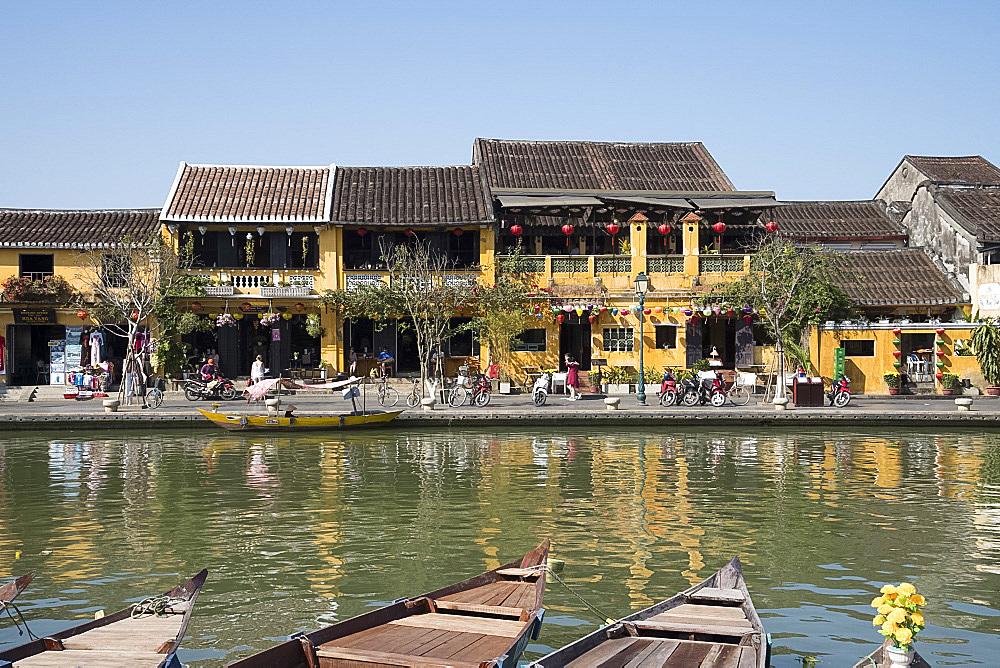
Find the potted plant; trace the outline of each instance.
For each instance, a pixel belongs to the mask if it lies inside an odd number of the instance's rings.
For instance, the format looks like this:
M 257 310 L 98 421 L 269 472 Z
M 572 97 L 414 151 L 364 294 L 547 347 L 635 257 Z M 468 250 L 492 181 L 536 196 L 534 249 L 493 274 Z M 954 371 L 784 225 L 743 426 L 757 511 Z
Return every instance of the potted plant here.
M 979 364 L 984 378 L 987 384 L 986 393 L 993 396 L 1000 395 L 1000 330 L 997 326 L 996 319 L 989 318 L 973 329 L 971 338 L 972 348 Z
M 605 394 L 628 394 L 630 391 L 630 376 L 627 369 L 623 367 L 610 367 L 604 376 L 606 380 Z
M 951 395 L 961 388 L 960 380 L 958 374 L 948 373 L 944 373 L 941 378 L 942 392 L 943 395 Z
M 894 371 L 890 372 L 886 371 L 883 376 L 888 389 L 888 393 L 891 395 L 898 395 L 900 387 L 900 376 L 898 372 Z
M 645 392 L 648 397 L 655 397 L 659 391 L 663 378 L 663 372 L 651 366 L 643 368 L 643 372 L 645 384 Z
M 876 614 L 873 619 L 873 625 L 879 628 L 879 633 L 889 640 L 884 647 L 885 658 L 889 660 L 891 668 L 901 668 L 911 664 L 914 656 L 913 643 L 915 637 L 925 626 L 925 620 L 920 609 L 927 604 L 924 597 L 916 593 L 916 588 L 907 582 L 896 586 L 886 584 L 881 588 L 880 593 L 871 603 L 872 608 L 876 608 Z

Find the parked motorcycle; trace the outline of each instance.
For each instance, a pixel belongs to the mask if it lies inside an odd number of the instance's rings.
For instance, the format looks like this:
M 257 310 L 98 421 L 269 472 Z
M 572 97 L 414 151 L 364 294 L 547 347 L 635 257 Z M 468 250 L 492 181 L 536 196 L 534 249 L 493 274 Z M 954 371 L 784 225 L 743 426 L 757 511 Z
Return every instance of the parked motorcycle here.
M 204 381 L 192 379 L 187 380 L 184 387 L 184 392 L 185 398 L 191 401 L 215 399 L 219 399 L 228 401 L 236 398 L 237 394 L 237 390 L 231 381 L 220 376 L 211 381 Z
M 661 406 L 668 407 L 673 406 L 677 401 L 678 392 L 675 377 L 670 370 L 665 370 L 659 394 L 659 402 Z
M 543 406 L 546 402 L 552 377 L 551 372 L 543 372 L 536 380 L 532 387 L 531 394 L 534 405 L 537 407 Z
M 726 401 L 726 393 L 724 385 L 717 372 L 712 379 L 693 378 L 682 381 L 683 391 L 681 398 L 684 405 L 689 407 L 710 403 L 715 407 L 722 407 Z
M 851 399 L 850 386 L 850 380 L 847 376 L 842 376 L 833 382 L 830 390 L 825 393 L 830 402 L 830 405 L 838 407 L 844 407 L 848 405 Z

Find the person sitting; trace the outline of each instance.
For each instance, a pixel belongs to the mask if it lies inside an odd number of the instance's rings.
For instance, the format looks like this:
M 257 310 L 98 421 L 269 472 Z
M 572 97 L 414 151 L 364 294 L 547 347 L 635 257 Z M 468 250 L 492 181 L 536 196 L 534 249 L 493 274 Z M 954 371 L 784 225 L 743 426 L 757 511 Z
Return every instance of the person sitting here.
M 206 382 L 212 380 L 218 375 L 215 366 L 214 358 L 208 357 L 207 361 L 200 369 L 201 379 Z
M 284 417 L 289 418 L 293 417 L 293 412 L 298 408 L 293 404 L 286 404 L 284 411 Z
M 383 377 L 389 377 L 394 360 L 393 356 L 389 352 L 387 347 L 383 347 L 377 358 L 380 367 L 381 373 Z

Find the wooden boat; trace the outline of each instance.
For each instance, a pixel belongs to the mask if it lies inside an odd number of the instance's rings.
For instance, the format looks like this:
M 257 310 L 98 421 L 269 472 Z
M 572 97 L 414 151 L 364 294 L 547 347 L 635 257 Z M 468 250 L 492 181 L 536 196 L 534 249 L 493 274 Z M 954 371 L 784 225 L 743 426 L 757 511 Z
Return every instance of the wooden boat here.
M 733 558 L 727 565 L 705 580 L 673 597 L 633 614 L 588 635 L 532 663 L 532 668 L 581 668 L 599 666 L 657 668 L 662 667 L 767 668 L 770 657 L 770 643 L 750 598 L 742 573 L 739 558 Z
M 353 408 L 351 412 L 338 415 L 328 416 L 268 415 L 260 416 L 235 415 L 198 409 L 201 414 L 218 426 L 230 431 L 270 431 L 283 432 L 317 430 L 330 430 L 381 426 L 395 419 L 403 411 L 358 410 L 355 398 L 358 394 L 356 388 L 350 388 L 344 392 L 345 399 L 350 398 Z M 282 386 L 297 388 L 324 389 L 329 390 L 347 388 L 360 382 L 360 378 L 353 377 L 347 380 L 315 385 L 299 385 L 282 378 L 268 379 L 259 382 L 246 390 L 251 399 L 259 400 L 265 397 L 272 389 L 276 389 L 279 397 Z
M 28 586 L 35 576 L 33 571 L 1 586 L 0 587 L 0 610 L 3 610 L 6 604 L 10 603 Z
M 855 664 L 853 668 L 888 668 L 891 664 L 884 655 L 884 651 L 889 641 L 887 640 L 884 644 L 880 646 L 871 653 Z M 913 660 L 911 664 L 911 668 L 931 668 L 930 664 L 915 652 Z
M 215 424 L 229 431 L 296 431 L 372 427 L 386 424 L 396 418 L 403 411 L 375 412 L 364 414 L 347 414 L 336 416 L 300 416 L 284 417 L 231 415 L 204 410 L 199 408 L 199 412 Z
M 203 570 L 191 579 L 156 598 L 163 608 L 161 613 L 147 612 L 149 599 L 114 613 L 4 651 L 0 651 L 0 668 L 91 668 L 99 666 L 103 668 L 181 668 L 175 653 L 183 637 L 196 600 L 207 576 L 207 570 Z
M 522 558 L 468 580 L 419 596 L 399 600 L 387 606 L 289 640 L 267 650 L 230 664 L 228 668 L 288 668 L 300 666 L 310 668 L 373 668 L 382 666 L 432 668 L 514 668 L 530 638 L 537 637 L 544 612 L 541 608 L 545 587 L 545 571 L 549 545 L 547 540 Z

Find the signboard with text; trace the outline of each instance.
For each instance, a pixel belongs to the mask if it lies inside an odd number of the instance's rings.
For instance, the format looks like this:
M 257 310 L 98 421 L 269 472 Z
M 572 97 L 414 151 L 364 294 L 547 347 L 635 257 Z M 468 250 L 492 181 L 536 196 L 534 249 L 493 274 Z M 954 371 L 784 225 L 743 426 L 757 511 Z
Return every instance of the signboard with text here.
M 55 309 L 37 308 L 13 308 L 14 324 L 56 324 L 56 314 Z

